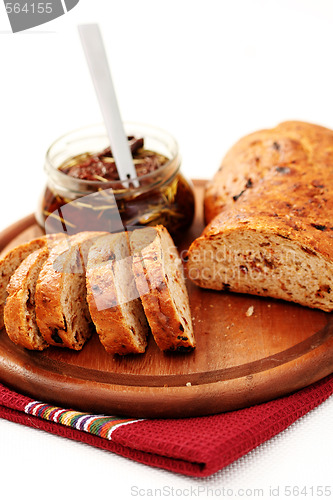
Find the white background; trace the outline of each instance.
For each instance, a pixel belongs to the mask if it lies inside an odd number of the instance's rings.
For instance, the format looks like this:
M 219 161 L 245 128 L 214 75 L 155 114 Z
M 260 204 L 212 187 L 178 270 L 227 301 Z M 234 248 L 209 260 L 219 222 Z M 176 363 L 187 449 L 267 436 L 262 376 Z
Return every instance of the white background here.
M 178 138 L 183 159 L 183 171 L 190 177 L 211 177 L 225 152 L 240 136 L 257 129 L 274 126 L 282 120 L 297 119 L 314 122 L 333 128 L 332 90 L 333 86 L 333 2 L 329 0 L 200 0 L 93 0 L 80 0 L 79 4 L 65 16 L 27 32 L 11 34 L 4 7 L 0 2 L 0 126 L 1 130 L 0 229 L 33 211 L 44 185 L 43 162 L 46 149 L 59 135 L 84 125 L 102 121 L 75 26 L 82 22 L 99 22 L 103 32 L 123 119 L 151 123 L 166 129 Z M 0 491 L 30 499 L 39 494 L 52 498 L 76 496 L 82 498 L 131 498 L 131 486 L 142 487 L 140 498 L 148 498 L 148 488 L 174 487 L 183 489 L 182 497 L 186 497 L 190 487 L 210 487 L 214 492 L 201 492 L 199 498 L 241 497 L 240 488 L 250 489 L 242 496 L 257 497 L 256 488 L 264 488 L 264 498 L 269 498 L 269 488 L 280 485 L 279 498 L 284 498 L 283 485 L 332 485 L 333 402 L 329 400 L 278 437 L 209 479 L 197 480 L 150 468 L 93 448 L 0 420 Z

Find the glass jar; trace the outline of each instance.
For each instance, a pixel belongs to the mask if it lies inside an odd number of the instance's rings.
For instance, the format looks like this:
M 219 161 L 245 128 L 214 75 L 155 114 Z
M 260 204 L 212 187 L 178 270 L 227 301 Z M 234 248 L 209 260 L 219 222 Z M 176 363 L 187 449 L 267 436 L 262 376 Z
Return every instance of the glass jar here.
M 69 133 L 56 140 L 47 151 L 45 162 L 45 169 L 47 176 L 47 185 L 39 203 L 36 215 L 37 222 L 47 233 L 64 232 L 71 234 L 87 230 L 115 232 L 124 228 L 129 230 L 133 227 L 163 224 L 176 239 L 191 225 L 194 214 L 194 196 L 192 184 L 179 172 L 181 163 L 177 141 L 166 132 L 155 127 L 136 123 L 125 123 L 126 135 L 144 139 L 144 149 L 158 153 L 166 157 L 168 161 L 156 170 L 136 178 L 138 185 L 129 181 L 87 180 L 73 177 L 58 169 L 72 158 L 88 153 L 99 153 L 109 146 L 109 141 L 103 124 L 93 125 Z

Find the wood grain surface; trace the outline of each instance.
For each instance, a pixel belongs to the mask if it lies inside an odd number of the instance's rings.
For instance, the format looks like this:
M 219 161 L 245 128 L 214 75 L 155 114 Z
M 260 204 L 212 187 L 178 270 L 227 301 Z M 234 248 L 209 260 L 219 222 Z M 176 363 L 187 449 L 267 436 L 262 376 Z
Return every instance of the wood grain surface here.
M 332 315 L 324 312 L 277 300 L 201 289 L 187 281 L 197 346 L 193 353 L 161 353 L 151 337 L 144 355 L 112 356 L 106 353 L 97 336 L 93 336 L 80 352 L 54 347 L 49 348 L 42 352 L 29 351 L 12 344 L 4 329 L 0 333 L 0 380 L 9 386 L 38 400 L 84 411 L 140 417 L 185 417 L 211 414 L 240 408 L 281 396 L 315 382 L 333 371 L 333 328 Z M 0 250 L 3 254 L 12 246 L 41 234 L 32 214 L 0 234 Z M 196 219 L 180 248 L 184 250 L 203 229 L 202 214 L 203 181 L 195 181 L 197 209 Z M 253 305 L 253 315 L 247 316 L 245 312 Z

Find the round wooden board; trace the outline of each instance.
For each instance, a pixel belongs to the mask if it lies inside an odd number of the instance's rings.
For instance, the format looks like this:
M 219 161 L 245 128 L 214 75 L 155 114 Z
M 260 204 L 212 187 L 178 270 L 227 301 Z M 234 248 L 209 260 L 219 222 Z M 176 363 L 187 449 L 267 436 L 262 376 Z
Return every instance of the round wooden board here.
M 187 280 L 197 345 L 195 352 L 184 354 L 178 353 L 162 354 L 151 337 L 145 354 L 122 357 L 107 355 L 96 334 L 79 352 L 53 347 L 41 352 L 28 351 L 13 344 L 3 329 L 0 333 L 0 380 L 7 385 L 36 399 L 70 408 L 96 413 L 125 415 L 137 417 L 184 417 L 204 415 L 236 409 L 278 397 L 315 382 L 333 371 L 333 328 L 332 315 L 286 302 L 252 296 L 202 290 Z M 32 215 L 5 230 L 0 236 L 0 251 L 5 252 L 9 248 L 41 233 Z M 201 209 L 204 181 L 195 181 L 197 217 L 181 248 L 185 249 L 203 229 Z M 254 309 L 252 316 L 247 316 L 246 312 L 251 305 Z

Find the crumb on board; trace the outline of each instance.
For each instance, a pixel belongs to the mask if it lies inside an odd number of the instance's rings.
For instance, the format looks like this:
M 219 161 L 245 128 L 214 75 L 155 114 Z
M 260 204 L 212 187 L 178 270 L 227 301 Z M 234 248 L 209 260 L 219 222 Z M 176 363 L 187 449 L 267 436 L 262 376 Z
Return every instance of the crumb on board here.
M 186 385 L 188 387 L 192 386 L 191 382 L 187 382 Z
M 211 309 L 213 306 L 214 308 L 213 304 L 210 304 Z
M 228 330 L 234 326 L 234 323 L 230 323 L 232 324 L 226 326 L 226 330 L 227 328 Z
M 246 312 L 246 316 L 249 317 L 253 315 L 254 310 L 254 306 L 250 306 L 247 310 Z
M 271 304 L 267 304 L 267 307 L 270 308 L 271 306 Z

